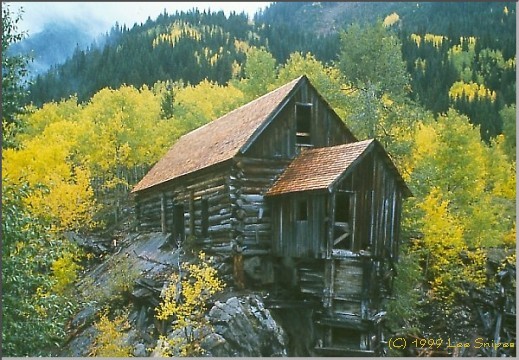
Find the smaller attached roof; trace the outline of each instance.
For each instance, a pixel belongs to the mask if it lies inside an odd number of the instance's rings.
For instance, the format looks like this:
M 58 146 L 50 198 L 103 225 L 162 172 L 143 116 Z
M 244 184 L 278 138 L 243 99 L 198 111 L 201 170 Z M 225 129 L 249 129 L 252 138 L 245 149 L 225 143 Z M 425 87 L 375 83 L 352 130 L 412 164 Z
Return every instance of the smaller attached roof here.
M 266 194 L 268 196 L 280 195 L 293 192 L 297 192 L 327 189 L 359 158 L 374 141 L 374 139 L 329 147 L 310 149 L 304 149 L 300 154 L 287 168 Z

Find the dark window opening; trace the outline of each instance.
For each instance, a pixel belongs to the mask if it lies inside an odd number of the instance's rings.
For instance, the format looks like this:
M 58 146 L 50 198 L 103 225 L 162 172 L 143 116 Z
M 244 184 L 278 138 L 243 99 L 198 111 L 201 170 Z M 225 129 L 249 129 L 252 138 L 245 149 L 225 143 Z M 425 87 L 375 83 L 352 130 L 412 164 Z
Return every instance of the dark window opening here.
M 173 208 L 173 231 L 172 229 L 173 240 L 176 242 L 180 242 L 184 240 L 185 234 L 185 219 L 184 217 L 185 209 L 183 204 L 175 204 Z
M 334 248 L 340 249 L 351 250 L 353 245 L 352 236 L 353 230 L 352 226 L 351 207 L 352 198 L 350 193 L 343 193 L 339 192 L 336 194 L 335 211 L 334 234 Z
M 349 222 L 350 220 L 350 194 L 342 193 L 337 193 L 336 198 L 336 222 Z
M 296 220 L 301 221 L 307 221 L 308 219 L 308 205 L 307 200 L 300 200 L 297 202 L 296 215 Z
M 312 108 L 312 104 L 296 104 L 296 144 L 301 145 L 311 145 L 311 126 Z
M 361 339 L 359 332 L 354 330 L 341 328 L 333 328 L 332 333 L 332 346 L 353 347 L 359 347 Z
M 201 202 L 201 231 L 202 237 L 207 237 L 208 235 L 209 221 L 209 213 L 208 200 L 206 199 L 202 199 Z

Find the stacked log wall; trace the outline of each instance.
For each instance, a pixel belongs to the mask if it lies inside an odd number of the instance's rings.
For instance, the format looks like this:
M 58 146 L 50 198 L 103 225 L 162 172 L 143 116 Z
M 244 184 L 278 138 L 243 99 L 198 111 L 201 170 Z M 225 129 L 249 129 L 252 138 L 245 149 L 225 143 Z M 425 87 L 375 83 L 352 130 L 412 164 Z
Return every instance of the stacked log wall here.
M 201 174 L 181 182 L 167 184 L 155 190 L 140 194 L 136 198 L 139 229 L 147 231 L 160 231 L 171 232 L 174 226 L 173 221 L 174 205 L 183 205 L 184 213 L 184 229 L 185 239 L 192 241 L 205 248 L 230 248 L 230 244 L 233 218 L 229 188 L 229 171 L 221 170 L 217 172 Z M 202 200 L 207 202 L 207 236 L 203 236 L 202 221 Z
M 271 206 L 267 202 L 264 195 L 288 165 L 288 161 L 284 160 L 272 160 L 244 157 L 236 158 L 230 177 L 230 188 L 234 220 L 233 225 L 234 235 L 241 244 L 250 250 L 254 249 L 270 251 L 272 244 L 272 218 Z

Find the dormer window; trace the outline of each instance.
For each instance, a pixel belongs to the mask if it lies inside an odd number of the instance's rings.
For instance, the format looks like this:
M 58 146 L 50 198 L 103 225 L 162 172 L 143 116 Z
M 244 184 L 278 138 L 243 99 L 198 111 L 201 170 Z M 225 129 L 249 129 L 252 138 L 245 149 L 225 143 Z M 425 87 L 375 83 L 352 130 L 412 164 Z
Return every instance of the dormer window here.
M 312 107 L 312 103 L 296 103 L 296 145 L 303 146 L 312 145 L 311 136 L 311 127 Z

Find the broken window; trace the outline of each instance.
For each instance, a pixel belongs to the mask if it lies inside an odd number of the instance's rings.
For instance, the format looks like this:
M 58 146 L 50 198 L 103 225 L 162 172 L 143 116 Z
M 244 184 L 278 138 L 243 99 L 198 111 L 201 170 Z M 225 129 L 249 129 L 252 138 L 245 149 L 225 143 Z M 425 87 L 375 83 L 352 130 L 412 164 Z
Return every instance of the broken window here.
M 296 103 L 296 145 L 311 145 L 311 127 L 312 107 L 312 103 Z
M 354 207 L 355 200 L 354 193 L 345 191 L 339 191 L 336 193 L 335 210 L 334 235 L 334 248 L 339 249 L 354 250 L 353 236 L 354 216 Z

